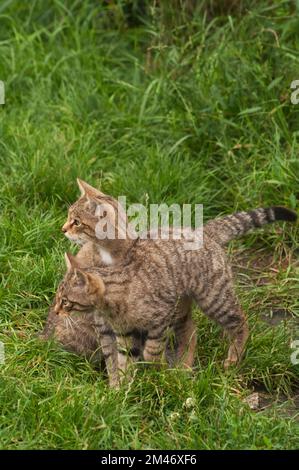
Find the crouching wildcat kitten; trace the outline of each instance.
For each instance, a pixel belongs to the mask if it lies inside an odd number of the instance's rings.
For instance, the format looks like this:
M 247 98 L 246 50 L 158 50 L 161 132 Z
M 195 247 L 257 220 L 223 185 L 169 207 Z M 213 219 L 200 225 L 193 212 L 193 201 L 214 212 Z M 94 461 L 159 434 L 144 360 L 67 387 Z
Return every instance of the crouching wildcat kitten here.
M 45 341 L 50 339 L 54 339 L 65 349 L 80 356 L 85 357 L 93 363 L 98 366 L 102 364 L 104 359 L 102 354 L 100 342 L 100 326 L 97 315 L 92 320 L 90 316 L 82 315 L 75 318 L 61 316 L 57 316 L 55 312 L 55 306 L 57 302 L 57 293 L 50 307 L 46 323 L 43 330 L 39 335 L 39 339 Z M 101 266 L 102 260 L 97 251 L 92 247 L 92 242 L 87 242 L 80 250 L 77 254 L 76 258 L 82 267 Z

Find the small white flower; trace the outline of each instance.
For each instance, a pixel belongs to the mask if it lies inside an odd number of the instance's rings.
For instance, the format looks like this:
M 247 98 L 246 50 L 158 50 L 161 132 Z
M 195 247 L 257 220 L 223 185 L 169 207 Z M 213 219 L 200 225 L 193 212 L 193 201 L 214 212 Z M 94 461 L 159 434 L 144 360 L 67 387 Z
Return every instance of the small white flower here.
M 176 420 L 180 417 L 180 413 L 176 412 L 172 412 L 169 416 L 169 418 L 171 421 L 175 421 Z
M 194 398 L 192 397 L 188 397 L 185 402 L 183 406 L 188 409 L 194 408 L 196 403 Z
M 196 421 L 198 419 L 196 413 L 194 409 L 190 412 L 189 416 L 189 420 L 192 421 Z

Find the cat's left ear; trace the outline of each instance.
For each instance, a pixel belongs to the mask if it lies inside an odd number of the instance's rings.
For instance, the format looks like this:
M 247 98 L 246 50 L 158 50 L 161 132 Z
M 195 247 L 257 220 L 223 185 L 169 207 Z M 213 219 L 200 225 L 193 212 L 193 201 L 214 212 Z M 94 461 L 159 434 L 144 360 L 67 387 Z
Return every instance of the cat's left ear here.
M 75 268 L 74 271 L 74 279 L 76 286 L 80 287 L 81 288 L 85 288 L 87 292 L 88 290 L 88 278 L 86 273 L 77 268 Z
M 88 294 L 92 295 L 96 295 L 99 299 L 102 299 L 104 295 L 105 291 L 105 286 L 104 282 L 100 276 L 92 273 L 85 273 L 85 275 L 87 279 L 87 288 Z

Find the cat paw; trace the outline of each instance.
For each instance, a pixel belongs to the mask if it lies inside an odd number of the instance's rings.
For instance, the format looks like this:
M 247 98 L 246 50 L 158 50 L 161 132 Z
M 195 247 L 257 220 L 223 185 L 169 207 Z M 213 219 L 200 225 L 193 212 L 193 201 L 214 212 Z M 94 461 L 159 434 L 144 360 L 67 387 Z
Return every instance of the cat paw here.
M 232 367 L 237 365 L 237 360 L 227 358 L 224 362 L 224 369 L 227 370 Z

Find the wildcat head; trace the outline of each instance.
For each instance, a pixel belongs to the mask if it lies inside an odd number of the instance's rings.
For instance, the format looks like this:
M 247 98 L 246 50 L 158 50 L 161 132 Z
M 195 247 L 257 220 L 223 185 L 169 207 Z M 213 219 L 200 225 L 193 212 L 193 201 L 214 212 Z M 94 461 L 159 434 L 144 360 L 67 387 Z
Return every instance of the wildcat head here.
M 66 316 L 77 312 L 83 314 L 90 313 L 94 313 L 103 307 L 104 301 L 105 286 L 101 278 L 91 273 L 88 273 L 81 269 L 78 265 L 75 258 L 69 254 L 65 254 L 65 258 L 67 267 L 67 272 L 63 280 L 58 289 L 55 301 L 54 311 L 57 315 Z
M 76 179 L 81 192 L 81 197 L 69 208 L 67 222 L 63 225 L 62 230 L 68 239 L 80 245 L 84 244 L 91 241 L 98 244 L 102 245 L 103 247 L 108 246 L 112 239 L 122 239 L 126 238 L 127 228 L 127 218 L 124 210 L 118 201 L 94 188 L 82 180 Z

